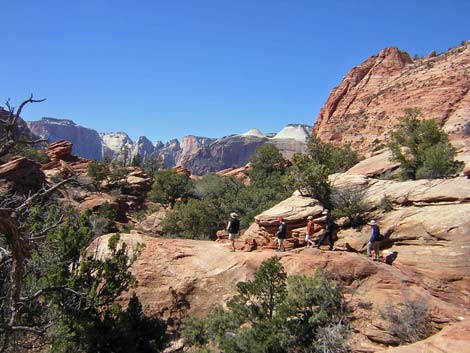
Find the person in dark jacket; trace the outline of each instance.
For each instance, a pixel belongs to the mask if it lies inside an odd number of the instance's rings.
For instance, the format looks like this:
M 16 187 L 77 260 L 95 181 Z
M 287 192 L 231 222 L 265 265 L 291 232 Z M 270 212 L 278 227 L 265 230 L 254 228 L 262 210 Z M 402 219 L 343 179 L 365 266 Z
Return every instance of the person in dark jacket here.
M 320 247 L 328 236 L 329 246 L 329 251 L 333 250 L 333 234 L 334 232 L 337 228 L 337 226 L 332 215 L 331 214 L 330 210 L 326 209 L 322 211 L 322 215 L 326 215 L 325 224 L 325 229 L 319 241 L 318 240 L 317 248 L 321 248 Z
M 379 261 L 380 259 L 379 255 L 380 249 L 380 230 L 376 221 L 372 220 L 367 224 L 370 225 L 372 229 L 371 236 L 367 245 L 367 255 L 368 257 L 372 257 L 372 250 L 374 251 L 374 255 L 375 255 L 374 259 L 375 261 Z
M 277 230 L 276 234 L 278 245 L 278 247 L 276 251 L 281 251 L 281 252 L 285 251 L 283 244 L 284 240 L 286 237 L 287 231 L 287 227 L 285 222 L 284 221 L 283 217 L 279 217 L 278 220 L 280 223 L 280 225 L 278 231 Z
M 226 229 L 229 234 L 229 238 L 228 238 L 231 242 L 231 251 L 234 252 L 235 250 L 235 238 L 238 234 L 239 236 L 240 224 L 239 217 L 237 213 L 234 212 L 230 214 L 230 218 Z

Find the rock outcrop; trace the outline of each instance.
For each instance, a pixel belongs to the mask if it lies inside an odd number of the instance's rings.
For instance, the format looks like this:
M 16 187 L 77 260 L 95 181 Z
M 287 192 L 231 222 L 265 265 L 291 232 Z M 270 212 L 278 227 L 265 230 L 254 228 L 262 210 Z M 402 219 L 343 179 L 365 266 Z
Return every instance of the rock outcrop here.
M 42 166 L 43 170 L 53 172 L 51 173 L 58 171 L 65 177 L 71 176 L 86 175 L 89 161 L 90 160 L 72 155 L 73 145 L 70 141 L 59 140 L 49 145 L 45 151 L 51 161 Z
M 353 313 L 350 318 L 352 333 L 348 339 L 356 352 L 369 352 L 382 351 L 390 344 L 396 344 L 396 338 L 387 333 L 387 323 L 383 321 L 381 314 L 389 305 L 398 305 L 406 300 L 423 300 L 429 309 L 433 326 L 438 329 L 447 323 L 458 321 L 461 316 L 468 316 L 468 304 L 463 304 L 462 291 L 451 297 L 439 296 L 433 289 L 441 284 L 438 280 L 428 281 L 426 277 L 417 276 L 413 268 L 397 260 L 393 266 L 374 262 L 359 254 L 344 252 L 325 252 L 315 249 L 301 249 L 277 254 L 272 251 L 252 252 L 230 252 L 228 244 L 206 241 L 153 238 L 138 232 L 123 234 L 121 239 L 133 247 L 138 243 L 145 244 L 144 250 L 132 269 L 138 280 L 138 286 L 135 290 L 147 313 L 161 315 L 173 329 L 177 329 L 181 323 L 181 319 L 188 315 L 204 316 L 216 304 L 223 304 L 236 292 L 236 282 L 250 280 L 262 261 L 277 255 L 288 274 L 298 274 L 313 275 L 316 269 L 321 268 L 326 270 L 341 282 L 344 287 L 345 298 Z M 93 249 L 98 248 L 97 255 L 101 256 L 107 253 L 107 235 L 96 240 Z M 470 334 L 460 337 L 469 342 Z
M 30 192 L 35 192 L 45 185 L 45 176 L 41 169 L 41 165 L 38 163 L 23 157 L 14 157 L 7 162 L 0 165 L 0 194 L 4 195 L 10 193 L 28 194 Z
M 450 134 L 452 141 L 457 148 L 467 148 L 468 130 L 470 123 L 470 41 L 439 55 L 414 60 L 406 53 L 396 48 L 386 48 L 377 55 L 371 57 L 358 66 L 353 68 L 343 79 L 339 86 L 333 89 L 327 101 L 319 114 L 313 131 L 323 140 L 338 145 L 349 145 L 364 154 L 368 154 L 382 147 L 390 138 L 390 133 L 398 122 L 398 118 L 404 115 L 404 108 L 419 108 L 422 112 L 422 119 L 436 119 L 444 130 Z

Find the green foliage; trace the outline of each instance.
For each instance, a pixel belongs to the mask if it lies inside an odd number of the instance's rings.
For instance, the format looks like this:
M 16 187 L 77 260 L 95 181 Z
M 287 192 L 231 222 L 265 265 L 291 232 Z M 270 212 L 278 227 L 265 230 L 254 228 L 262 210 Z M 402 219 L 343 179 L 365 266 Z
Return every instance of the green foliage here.
M 142 164 L 142 158 L 138 152 L 135 156 L 133 156 L 132 160 L 131 165 L 135 167 L 140 167 Z
M 151 155 L 144 159 L 142 167 L 148 174 L 153 175 L 158 171 L 164 169 L 165 165 L 163 157 L 160 155 Z
M 191 189 L 192 184 L 188 175 L 178 173 L 172 169 L 158 170 L 154 175 L 154 180 L 151 191 L 149 192 L 148 197 L 153 201 L 168 204 L 173 207 L 178 198 L 187 197 Z
M 265 261 L 256 272 L 253 280 L 237 283 L 237 293 L 227 304 L 227 311 L 219 306 L 214 308 L 206 319 L 195 319 L 188 322 L 183 329 L 185 341 L 190 345 L 206 346 L 217 345 L 221 351 L 228 353 L 237 352 L 263 352 L 350 352 L 344 342 L 347 330 L 342 321 L 344 317 L 344 307 L 342 295 L 334 282 L 328 279 L 324 271 L 317 271 L 314 278 L 303 276 L 292 276 L 288 278 L 281 263 L 276 257 Z M 328 336 L 322 327 L 335 328 L 334 335 Z
M 195 317 L 188 317 L 183 320 L 183 326 L 181 332 L 181 337 L 183 338 L 185 345 L 201 347 L 209 343 L 206 333 L 207 330 L 205 321 L 199 318 Z
M 250 173 L 251 184 L 257 188 L 274 187 L 278 189 L 282 188 L 282 177 L 285 173 L 286 169 L 285 165 L 284 158 L 275 145 L 271 144 L 263 144 L 258 147 L 250 160 L 252 169 Z
M 331 203 L 330 199 L 331 191 L 331 184 L 328 178 L 330 171 L 326 165 L 320 164 L 315 160 L 306 155 L 300 154 L 295 154 L 293 160 L 293 164 L 287 177 L 286 182 L 301 193 L 309 195 L 318 200 L 326 207 L 330 207 Z
M 365 200 L 366 187 L 359 185 L 354 185 L 352 186 L 334 187 L 331 197 L 332 204 L 334 209 L 332 213 L 334 217 L 340 218 L 341 217 L 347 217 L 350 225 L 354 227 L 362 225 L 367 222 L 366 214 L 369 208 Z
M 182 202 L 178 202 L 174 208 L 174 211 L 171 213 L 163 220 L 162 225 L 164 232 L 170 237 L 178 237 L 192 239 L 198 239 L 202 240 L 207 239 L 216 240 L 216 233 L 222 226 L 219 214 L 220 210 L 216 208 L 214 204 L 207 200 L 189 199 L 187 203 Z
M 400 162 L 402 178 L 407 179 L 436 178 L 444 177 L 455 173 L 462 168 L 462 163 L 454 160 L 456 154 L 455 150 L 448 140 L 447 134 L 439 129 L 436 122 L 432 119 L 420 121 L 418 118 L 421 112 L 417 109 L 406 109 L 405 114 L 398 129 L 392 132 L 392 140 L 389 146 L 392 152 L 393 160 Z
M 111 172 L 110 169 L 109 159 L 105 158 L 103 161 L 99 161 L 93 160 L 89 163 L 87 168 L 88 176 L 90 176 L 93 180 L 94 178 L 95 183 L 98 184 L 105 180 L 109 177 Z
M 359 158 L 356 152 L 350 150 L 349 146 L 342 148 L 338 148 L 328 143 L 322 142 L 318 137 L 312 137 L 309 141 L 308 146 L 308 150 L 306 154 L 295 154 L 293 160 L 293 164 L 287 176 L 286 183 L 302 193 L 307 194 L 317 199 L 326 207 L 331 207 L 331 185 L 328 178 L 330 174 L 347 170 L 358 162 Z
M 21 143 L 21 138 L 17 145 L 13 147 L 12 151 L 6 156 L 6 160 L 15 155 L 19 155 L 37 162 L 43 164 L 47 164 L 50 160 L 48 156 L 44 151 L 38 150 L 34 148 L 27 144 Z
M 112 162 L 111 160 L 110 168 L 109 181 L 112 183 L 116 182 L 121 180 L 126 176 L 127 172 L 126 162 L 121 160 L 113 160 Z
M 165 326 L 158 318 L 151 318 L 144 315 L 137 297 L 131 299 L 125 311 L 115 300 L 137 283 L 129 268 L 141 252 L 142 246 L 135 247 L 131 253 L 122 241 L 117 233 L 109 239 L 106 257 L 98 256 L 92 249 L 87 250 L 95 236 L 92 230 L 89 211 L 79 216 L 72 209 L 64 210 L 54 205 L 49 208 L 38 206 L 29 209 L 21 230 L 23 234 L 41 234 L 42 229 L 48 229 L 34 246 L 25 264 L 25 276 L 21 295 L 26 305 L 19 313 L 18 321 L 42 332 L 41 341 L 47 344 L 52 352 L 158 352 L 166 341 Z M 24 343 L 31 339 L 30 335 L 20 334 L 10 341 L 14 347 L 19 342 Z M 3 302 L 5 298 L 0 293 L 2 309 L 9 307 Z M 4 290 L 4 281 L 0 281 L 0 292 Z M 0 328 L 0 341 L 4 334 Z
M 343 172 L 349 169 L 353 166 L 358 163 L 360 159 L 357 152 L 351 150 L 349 146 L 341 148 L 336 147 L 331 144 L 323 142 L 316 136 L 310 138 L 308 145 L 308 155 L 310 159 L 318 164 L 324 165 L 328 169 L 330 173 L 334 173 Z
M 419 341 L 428 337 L 434 332 L 430 324 L 431 321 L 428 312 L 427 306 L 423 299 L 414 301 L 407 298 L 405 298 L 404 303 L 398 306 L 388 305 L 385 311 L 381 313 L 383 318 L 389 322 L 389 326 L 388 329 L 389 333 L 398 338 L 401 344 L 411 343 Z

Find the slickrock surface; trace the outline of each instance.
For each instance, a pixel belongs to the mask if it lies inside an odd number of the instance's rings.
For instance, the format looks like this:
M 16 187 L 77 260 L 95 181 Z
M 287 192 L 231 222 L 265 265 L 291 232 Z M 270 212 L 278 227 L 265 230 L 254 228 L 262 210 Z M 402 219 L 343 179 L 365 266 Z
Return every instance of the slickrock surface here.
M 417 276 L 432 282 L 431 289 L 443 297 L 458 295 L 466 306 L 470 305 L 470 220 L 468 216 L 470 209 L 470 182 L 465 176 L 447 179 L 424 180 L 401 182 L 368 178 L 364 175 L 337 174 L 330 177 L 338 188 L 359 186 L 365 189 L 364 201 L 370 210 L 369 217 L 374 218 L 379 222 L 382 234 L 391 233 L 383 242 L 382 248 L 398 253 L 399 262 L 410 266 Z M 255 222 L 236 243 L 237 249 L 249 251 L 262 248 L 275 247 L 275 233 L 279 224 L 276 219 L 283 215 L 290 231 L 286 240 L 287 249 L 304 245 L 306 219 L 309 214 L 319 221 L 322 208 L 314 198 L 293 196 L 256 217 Z M 365 253 L 365 246 L 370 236 L 370 228 L 365 226 L 361 229 L 346 228 L 339 231 L 335 249 Z M 381 209 L 385 199 L 394 210 L 386 212 Z M 317 225 L 314 237 L 318 237 L 322 231 Z
M 398 121 L 398 117 L 403 116 L 405 108 L 421 108 L 423 118 L 437 120 L 446 132 L 450 133 L 452 142 L 460 149 L 468 149 L 468 130 L 465 134 L 465 124 L 470 123 L 470 41 L 439 55 L 414 60 L 405 52 L 393 47 L 384 49 L 377 55 L 371 57 L 350 71 L 332 92 L 319 114 L 313 131 L 323 140 L 339 145 L 349 144 L 355 149 L 367 154 L 376 150 L 389 140 L 391 131 Z
M 380 314 L 388 305 L 395 305 L 407 299 L 421 299 L 426 302 L 431 313 L 434 327 L 438 328 L 446 323 L 458 321 L 458 317 L 468 314 L 468 307 L 454 297 L 442 299 L 431 290 L 429 284 L 410 267 L 400 262 L 398 258 L 392 266 L 368 260 L 365 256 L 346 252 L 328 252 L 315 249 L 300 249 L 283 253 L 277 253 L 273 251 L 249 252 L 230 252 L 228 244 L 206 241 L 154 238 L 136 232 L 129 234 L 123 234 L 121 239 L 134 246 L 138 243 L 146 244 L 139 260 L 132 266 L 139 283 L 136 291 L 147 313 L 163 315 L 170 325 L 177 327 L 185 315 L 205 315 L 215 304 L 224 304 L 235 292 L 237 282 L 252 279 L 253 274 L 262 262 L 272 256 L 279 256 L 288 274 L 300 274 L 313 275 L 316 269 L 323 268 L 332 274 L 344 285 L 345 297 L 353 312 L 351 319 L 352 335 L 349 340 L 357 351 L 380 351 L 397 340 L 386 332 L 386 326 Z M 110 234 L 97 239 L 94 245 L 99 247 L 98 256 L 105 255 Z M 469 342 L 470 335 L 462 337 Z

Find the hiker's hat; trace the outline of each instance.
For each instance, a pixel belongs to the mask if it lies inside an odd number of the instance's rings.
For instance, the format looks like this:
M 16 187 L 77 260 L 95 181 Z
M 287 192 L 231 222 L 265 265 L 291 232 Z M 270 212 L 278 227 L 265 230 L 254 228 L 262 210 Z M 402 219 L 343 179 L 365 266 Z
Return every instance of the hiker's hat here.
M 285 219 L 281 216 L 279 218 L 278 216 L 278 221 L 281 222 Z
M 307 217 L 307 220 L 312 220 L 313 219 L 313 215 L 312 217 L 311 215 Z
M 239 216 L 237 213 L 233 212 L 229 215 L 233 218 L 238 218 Z
M 322 211 L 322 215 L 325 215 L 329 213 L 329 209 L 325 209 Z
M 372 220 L 366 224 L 373 226 L 377 225 L 377 224 L 376 220 Z

